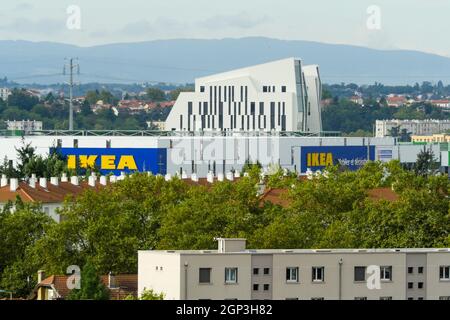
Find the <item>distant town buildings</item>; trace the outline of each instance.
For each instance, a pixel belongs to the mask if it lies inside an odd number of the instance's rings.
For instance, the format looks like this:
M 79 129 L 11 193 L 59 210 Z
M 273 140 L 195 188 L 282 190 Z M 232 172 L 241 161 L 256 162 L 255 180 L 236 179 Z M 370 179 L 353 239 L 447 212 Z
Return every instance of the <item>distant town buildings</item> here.
M 430 100 L 430 103 L 438 107 L 445 109 L 450 109 L 450 100 L 444 99 L 440 99 L 442 100 Z
M 8 88 L 0 88 L 0 97 L 3 101 L 7 101 L 10 94 L 11 94 L 11 90 Z
M 30 120 L 24 120 L 20 121 L 12 120 L 13 121 L 9 120 L 5 121 L 7 126 L 7 130 L 16 131 L 16 130 L 23 131 L 26 133 L 28 132 L 35 131 L 39 131 L 43 129 L 43 125 L 42 121 Z
M 407 102 L 407 98 L 403 96 L 389 96 L 386 98 L 387 104 L 388 106 L 393 107 L 399 107 L 405 105 Z
M 364 100 L 363 99 L 361 96 L 353 96 L 349 98 L 350 101 L 356 104 L 361 105 L 362 105 Z
M 230 239 L 218 238 L 218 250 L 172 250 L 158 251 L 146 250 L 138 252 L 138 292 L 148 289 L 164 293 L 166 299 L 185 300 L 212 299 L 217 300 L 271 300 L 450 300 L 450 249 L 298 249 L 274 250 L 246 249 L 246 239 Z M 374 279 L 374 274 L 379 275 L 378 279 Z
M 195 92 L 181 92 L 166 121 L 166 131 L 300 131 L 317 133 L 322 131 L 321 110 L 320 102 L 322 89 L 318 66 L 303 66 L 301 60 L 290 58 L 249 67 L 196 79 L 195 86 Z
M 450 141 L 450 135 L 446 134 L 435 134 L 431 135 L 412 135 L 410 140 L 414 143 L 421 143 L 425 144 L 430 143 L 449 143 Z
M 416 135 L 431 135 L 435 134 L 444 133 L 450 129 L 450 120 L 436 120 L 432 119 L 422 120 L 403 120 L 394 119 L 390 120 L 376 120 L 375 128 L 376 132 L 376 137 L 383 137 L 390 136 L 393 128 L 399 128 L 399 131 L 406 129 L 409 134 Z
M 149 121 L 148 120 L 147 125 L 150 130 L 152 127 L 156 127 L 158 131 L 165 131 L 165 122 L 163 121 Z

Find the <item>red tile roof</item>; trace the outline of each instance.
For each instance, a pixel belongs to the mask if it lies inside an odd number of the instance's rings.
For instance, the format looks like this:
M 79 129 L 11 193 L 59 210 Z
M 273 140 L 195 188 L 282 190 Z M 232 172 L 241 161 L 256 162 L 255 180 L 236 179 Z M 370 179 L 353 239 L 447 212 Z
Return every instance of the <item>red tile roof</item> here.
M 110 293 L 110 300 L 120 300 L 124 299 L 130 295 L 137 297 L 137 274 L 121 274 L 113 276 L 114 281 L 114 285 L 110 288 L 108 287 L 109 283 L 109 275 L 102 275 L 100 278 L 102 282 L 108 289 Z M 68 289 L 67 284 L 68 275 L 51 275 L 39 283 L 34 290 L 34 298 L 39 287 L 46 287 L 54 289 L 56 291 L 58 298 L 63 299 L 71 292 L 71 289 Z
M 28 183 L 21 181 L 16 191 L 11 191 L 9 185 L 0 188 L 0 203 L 5 203 L 9 201 L 14 201 L 18 195 L 23 202 L 59 203 L 63 202 L 67 195 L 72 195 L 77 196 L 87 189 L 96 190 L 103 187 L 105 187 L 97 182 L 95 187 L 90 186 L 86 181 L 81 181 L 78 186 L 74 185 L 69 182 L 59 182 L 59 186 L 56 186 L 47 181 L 47 188 L 43 188 L 37 182 L 34 189 Z

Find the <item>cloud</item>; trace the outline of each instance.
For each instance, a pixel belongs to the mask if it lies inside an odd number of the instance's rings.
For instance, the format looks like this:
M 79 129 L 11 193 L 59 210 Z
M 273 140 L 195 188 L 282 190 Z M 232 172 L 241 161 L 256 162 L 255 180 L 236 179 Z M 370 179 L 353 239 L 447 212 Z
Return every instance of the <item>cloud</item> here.
M 17 33 L 22 35 L 24 34 L 28 34 L 47 35 L 52 34 L 52 35 L 61 33 L 66 30 L 65 21 L 62 21 L 50 19 L 45 19 L 33 21 L 25 18 L 19 18 L 6 25 L 0 25 L 0 31 L 4 31 Z
M 160 17 L 154 21 L 144 20 L 140 20 L 135 22 L 129 23 L 119 30 L 119 34 L 120 33 L 124 35 L 136 36 L 147 35 L 151 33 L 166 33 L 183 31 L 189 28 L 189 25 L 174 19 L 168 18 L 164 18 Z
M 21 2 L 16 5 L 14 9 L 16 11 L 26 11 L 34 9 L 34 5 L 33 5 L 29 3 Z
M 270 21 L 270 19 L 268 16 L 256 17 L 251 17 L 248 13 L 243 12 L 235 15 L 216 15 L 205 20 L 199 22 L 198 25 L 203 28 L 214 29 L 232 28 L 243 29 L 250 29 Z

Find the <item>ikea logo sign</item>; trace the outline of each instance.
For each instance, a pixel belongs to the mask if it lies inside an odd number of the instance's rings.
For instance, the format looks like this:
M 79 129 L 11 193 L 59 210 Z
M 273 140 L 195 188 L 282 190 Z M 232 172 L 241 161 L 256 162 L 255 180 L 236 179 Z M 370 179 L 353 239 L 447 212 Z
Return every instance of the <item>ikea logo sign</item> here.
M 328 166 L 339 165 L 346 167 L 351 170 L 357 170 L 369 161 L 375 161 L 375 146 L 324 146 L 322 147 L 301 147 L 301 172 L 306 173 L 308 169 L 313 171 L 322 170 Z
M 77 169 L 77 160 L 78 160 L 80 168 L 95 168 L 96 166 L 97 159 L 100 158 L 100 169 L 107 170 L 138 170 L 134 156 L 130 155 L 123 155 L 118 157 L 115 155 L 79 155 L 78 157 L 75 155 L 67 155 L 67 165 L 68 169 Z
M 307 167 L 311 167 L 324 166 L 324 167 L 333 165 L 333 153 L 330 152 L 326 153 L 319 153 L 315 152 L 317 153 L 308 153 L 307 156 Z
M 79 168 L 83 169 L 96 168 L 103 174 L 113 174 L 118 175 L 122 172 L 149 171 L 155 174 L 166 174 L 167 168 L 167 150 L 162 148 L 59 148 L 55 150 L 67 159 L 67 169 L 74 169 Z

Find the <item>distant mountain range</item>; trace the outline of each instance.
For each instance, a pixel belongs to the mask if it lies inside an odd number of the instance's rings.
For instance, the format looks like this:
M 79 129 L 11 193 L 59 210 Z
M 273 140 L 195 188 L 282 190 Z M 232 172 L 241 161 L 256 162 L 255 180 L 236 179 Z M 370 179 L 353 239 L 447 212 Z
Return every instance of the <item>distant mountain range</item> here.
M 305 64 L 319 64 L 323 81 L 329 83 L 351 82 L 359 84 L 372 84 L 377 81 L 386 84 L 412 84 L 416 82 L 441 80 L 445 83 L 450 83 L 450 58 L 416 51 L 397 50 L 393 51 L 371 49 L 357 46 L 329 44 L 306 41 L 288 41 L 256 37 L 252 38 L 209 40 L 182 39 L 178 40 L 164 40 L 134 43 L 124 43 L 85 47 L 64 44 L 45 42 L 11 41 L 0 41 L 0 77 L 6 76 L 11 80 L 21 83 L 33 83 L 48 84 L 66 81 L 68 78 L 61 76 L 65 57 L 78 57 L 82 72 L 77 79 L 82 82 L 125 83 L 144 82 L 192 83 L 195 78 L 236 68 L 293 56 L 301 58 Z

